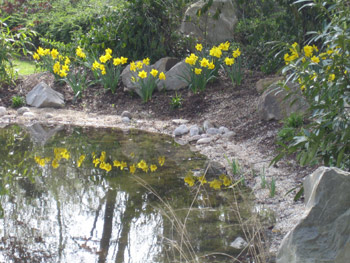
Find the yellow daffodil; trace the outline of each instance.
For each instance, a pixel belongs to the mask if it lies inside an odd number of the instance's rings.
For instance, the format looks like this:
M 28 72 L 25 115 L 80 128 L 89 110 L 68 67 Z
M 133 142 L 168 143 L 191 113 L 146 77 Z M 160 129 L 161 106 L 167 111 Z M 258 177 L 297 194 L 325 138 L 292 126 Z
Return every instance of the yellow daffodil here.
M 120 163 L 120 170 L 125 170 L 123 169 L 127 167 L 127 163 L 123 161 L 123 162 Z
M 92 70 L 94 70 L 99 69 L 101 64 L 99 63 L 95 60 L 92 66 Z
M 219 46 L 220 49 L 224 51 L 228 51 L 228 50 L 230 46 L 230 44 L 227 40 L 225 43 L 221 43 Z
M 38 60 L 40 60 L 40 57 L 38 53 L 34 53 L 33 55 L 33 59 Z
M 136 170 L 136 165 L 134 164 L 130 166 L 129 165 L 129 170 L 131 174 L 134 174 Z
M 184 182 L 186 183 L 191 187 L 195 184 L 195 180 L 193 176 L 192 175 L 188 175 L 184 178 Z
M 236 50 L 234 50 L 232 54 L 234 58 L 236 58 L 240 56 L 241 54 L 241 52 L 238 47 Z
M 203 45 L 199 43 L 195 46 L 196 50 L 201 51 L 202 51 L 203 46 L 201 46 Z
M 157 166 L 153 164 L 150 166 L 150 171 L 153 172 L 155 172 L 157 170 Z
M 215 179 L 209 183 L 209 186 L 214 189 L 219 190 L 221 188 L 222 184 L 223 183 L 219 180 Z
M 201 67 L 208 67 L 209 65 L 209 60 L 205 58 L 203 58 L 200 62 Z
M 319 50 L 317 46 L 315 45 L 312 46 L 315 52 L 318 52 Z
M 328 80 L 329 81 L 333 81 L 335 78 L 335 74 L 330 74 Z
M 77 167 L 81 167 L 82 164 L 85 159 L 86 156 L 85 155 L 81 155 L 78 160 L 77 165 Z
M 207 183 L 206 177 L 205 179 L 205 175 L 198 177 L 198 181 L 202 184 L 200 185 L 203 185 Z
M 37 50 L 38 55 L 43 56 L 45 56 L 45 52 L 43 48 L 41 47 L 40 46 Z
M 138 76 L 143 79 L 147 78 L 147 71 L 146 73 L 143 69 L 141 72 L 139 72 Z
M 143 64 L 148 65 L 150 64 L 150 59 L 149 58 L 145 58 L 144 60 L 143 58 Z M 142 68 L 142 67 L 141 66 L 141 68 Z
M 60 78 L 61 76 L 62 78 L 67 76 L 67 72 L 64 70 L 60 70 L 59 74 Z
M 215 57 L 220 58 L 222 54 L 222 51 L 219 47 L 213 46 L 209 53 L 211 56 Z
M 69 65 L 71 62 L 69 58 L 67 57 L 66 56 L 64 64 L 67 65 Z
M 55 60 L 59 54 L 60 53 L 56 50 L 58 49 L 52 49 L 51 54 L 52 58 Z
M 311 59 L 312 62 L 317 64 L 317 63 L 321 62 L 320 61 L 319 57 L 313 56 Z
M 225 185 L 226 187 L 231 185 L 232 183 L 232 181 L 225 175 L 223 174 L 219 176 L 219 178 L 223 183 L 224 187 Z
M 117 58 L 113 59 L 113 65 L 117 66 L 121 64 L 122 64 L 122 62 L 121 58 Z
M 186 57 L 185 62 L 186 63 L 191 65 L 195 65 L 197 61 L 198 57 L 199 56 L 197 56 L 193 53 L 188 57 Z
M 195 68 L 194 71 L 196 75 L 200 75 L 202 73 L 202 69 L 198 68 Z
M 126 64 L 128 59 L 128 58 L 122 56 L 120 57 L 121 61 L 122 64 Z
M 80 47 L 79 46 L 76 50 L 76 55 L 79 57 L 84 59 L 85 57 L 86 59 L 86 55 Z
M 164 72 L 161 72 L 159 75 L 159 79 L 162 80 L 166 80 L 166 76 L 165 76 Z
M 108 47 L 105 51 L 105 53 L 111 55 L 112 54 L 112 50 L 109 48 Z
M 164 156 L 160 156 L 159 158 L 158 156 L 158 162 L 160 166 L 163 166 L 165 162 L 165 157 Z
M 114 160 L 113 162 L 113 166 L 118 167 L 120 167 L 121 163 L 117 160 Z
M 138 69 L 142 69 L 143 67 L 143 65 L 144 63 L 140 61 L 139 60 L 136 64 L 136 66 Z
M 303 47 L 306 58 L 307 57 L 311 57 L 313 52 L 313 47 L 308 45 L 307 45 Z
M 215 67 L 215 65 L 213 61 L 209 63 L 208 68 L 210 69 L 214 69 Z
M 131 62 L 130 65 L 130 71 L 136 71 L 136 67 L 135 62 Z
M 57 169 L 59 167 L 59 163 L 57 159 L 53 159 L 52 163 L 51 164 L 54 169 Z
M 227 66 L 230 66 L 234 64 L 234 58 L 226 57 L 224 61 Z
M 152 69 L 150 73 L 153 77 L 157 77 L 158 73 L 158 70 L 154 69 Z

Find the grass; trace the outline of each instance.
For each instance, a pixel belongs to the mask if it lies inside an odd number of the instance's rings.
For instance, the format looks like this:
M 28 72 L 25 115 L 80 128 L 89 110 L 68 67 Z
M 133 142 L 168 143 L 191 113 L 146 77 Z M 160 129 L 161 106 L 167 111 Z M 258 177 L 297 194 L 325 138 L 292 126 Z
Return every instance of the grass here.
M 27 75 L 29 75 L 35 73 L 39 71 L 35 66 L 35 63 L 31 61 L 25 60 L 13 59 L 14 70 L 18 72 L 18 75 L 22 76 Z

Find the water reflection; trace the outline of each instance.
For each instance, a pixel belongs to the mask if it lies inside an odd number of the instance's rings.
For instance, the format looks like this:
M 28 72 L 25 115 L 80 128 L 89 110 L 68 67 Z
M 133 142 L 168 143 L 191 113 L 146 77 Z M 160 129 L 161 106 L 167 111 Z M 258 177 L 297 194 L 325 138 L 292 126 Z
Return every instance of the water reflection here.
M 190 214 L 187 209 L 192 203 L 194 196 L 193 190 L 185 186 L 183 179 L 188 170 L 204 168 L 205 157 L 192 152 L 186 147 L 177 147 L 169 137 L 132 131 L 127 135 L 116 129 L 101 130 L 67 127 L 63 130 L 56 129 L 44 143 L 32 139 L 31 134 L 17 126 L 0 130 L 1 163 L 0 168 L 0 202 L 1 206 L 0 233 L 0 262 L 99 262 L 161 263 L 169 262 L 168 248 L 163 241 L 173 240 L 180 242 L 182 237 L 176 230 L 167 207 L 171 207 L 179 220 L 187 219 L 188 238 L 195 252 L 200 254 L 214 251 L 233 252 L 228 245 L 241 231 L 233 227 L 237 222 L 228 208 L 223 205 L 228 197 L 223 193 L 205 191 L 196 201 Z M 139 164 L 143 159 L 147 163 L 157 163 L 160 156 L 166 157 L 164 166 L 159 165 L 155 172 L 145 171 L 140 168 L 132 175 L 129 168 L 114 167 L 109 171 L 101 169 L 92 162 L 104 152 L 104 161 L 111 163 L 115 160 L 124 161 L 129 164 Z M 68 150 L 69 157 L 60 159 L 57 167 L 52 163 L 57 157 L 57 148 Z M 37 160 L 38 156 L 46 160 L 43 166 Z M 87 156 L 80 166 L 81 155 Z M 154 191 L 162 198 L 162 202 L 155 196 Z M 139 177 L 143 179 L 134 180 Z

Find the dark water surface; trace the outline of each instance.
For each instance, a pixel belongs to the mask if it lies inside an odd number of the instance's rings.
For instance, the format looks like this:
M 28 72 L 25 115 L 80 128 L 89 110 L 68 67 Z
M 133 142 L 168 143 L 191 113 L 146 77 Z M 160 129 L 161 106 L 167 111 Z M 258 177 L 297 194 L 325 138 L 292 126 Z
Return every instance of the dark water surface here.
M 185 174 L 206 169 L 206 158 L 198 153 L 191 152 L 187 146 L 178 146 L 171 137 L 137 131 L 124 132 L 117 129 L 99 129 L 75 127 L 44 127 L 36 124 L 30 127 L 12 126 L 0 129 L 0 262 L 88 262 L 144 263 L 187 262 L 207 253 L 217 252 L 238 253 L 228 245 L 238 236 L 242 236 L 241 230 L 232 210 L 232 190 L 214 190 L 207 187 L 188 187 L 184 181 Z M 223 258 L 209 259 L 201 258 L 196 262 L 226 262 Z M 182 232 L 183 227 L 178 223 L 186 221 L 186 233 Z M 247 217 L 249 209 L 243 208 L 241 213 Z

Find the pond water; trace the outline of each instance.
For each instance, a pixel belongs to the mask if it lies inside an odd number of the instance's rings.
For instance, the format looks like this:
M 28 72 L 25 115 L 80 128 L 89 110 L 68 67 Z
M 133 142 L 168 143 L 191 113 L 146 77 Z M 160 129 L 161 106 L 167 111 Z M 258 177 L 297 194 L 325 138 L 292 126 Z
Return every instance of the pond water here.
M 145 263 L 188 262 L 195 259 L 199 262 L 226 262 L 226 257 L 204 257 L 203 255 L 215 252 L 226 253 L 235 256 L 239 251 L 230 247 L 230 243 L 238 236 L 244 236 L 232 207 L 234 201 L 233 192 L 225 182 L 223 175 L 213 173 L 205 179 L 209 182 L 204 185 L 193 175 L 206 169 L 207 161 L 205 157 L 190 150 L 188 146 L 177 145 L 171 137 L 132 130 L 127 132 L 116 129 L 98 129 L 67 126 L 63 127 L 46 127 L 36 124 L 29 127 L 10 126 L 0 129 L 0 262 L 116 262 Z M 249 217 L 249 205 L 242 205 L 240 214 L 244 217 Z M 213 180 L 223 181 L 219 186 Z M 192 179 L 194 186 L 190 186 Z

